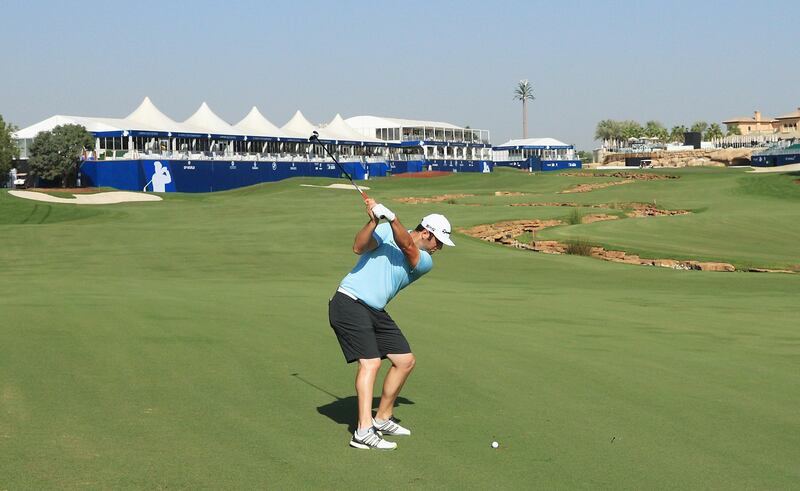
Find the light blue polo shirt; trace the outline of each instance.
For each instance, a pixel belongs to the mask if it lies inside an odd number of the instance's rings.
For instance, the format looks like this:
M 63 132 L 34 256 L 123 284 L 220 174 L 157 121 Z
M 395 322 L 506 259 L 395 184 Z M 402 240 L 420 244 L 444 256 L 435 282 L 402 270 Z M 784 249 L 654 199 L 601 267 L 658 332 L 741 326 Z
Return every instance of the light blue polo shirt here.
M 420 250 L 420 257 L 416 268 L 412 270 L 405 256 L 396 243 L 389 223 L 382 223 L 376 227 L 373 233 L 373 237 L 379 245 L 373 250 L 361 255 L 358 262 L 348 275 L 340 282 L 340 287 L 351 293 L 371 307 L 380 310 L 402 289 L 432 269 L 433 264 L 431 255 L 424 250 Z

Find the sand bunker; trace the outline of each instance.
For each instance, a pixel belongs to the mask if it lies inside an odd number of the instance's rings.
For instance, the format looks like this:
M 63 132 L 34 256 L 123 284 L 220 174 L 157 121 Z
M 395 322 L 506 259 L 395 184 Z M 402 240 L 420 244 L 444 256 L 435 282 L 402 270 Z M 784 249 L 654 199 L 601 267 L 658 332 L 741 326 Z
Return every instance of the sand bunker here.
M 301 187 L 312 187 L 316 188 L 337 189 L 341 189 L 356 190 L 352 184 L 334 183 L 336 184 L 331 184 L 326 186 L 318 185 L 304 184 L 300 184 Z M 364 186 L 359 186 L 360 189 L 364 190 L 368 190 L 371 188 Z
M 163 199 L 159 196 L 150 194 L 124 191 L 105 192 L 92 194 L 73 194 L 74 198 L 62 198 L 39 192 L 11 190 L 8 194 L 21 198 L 39 201 L 55 203 L 90 205 L 113 204 L 128 202 L 141 202 L 160 201 Z
M 781 166 L 771 167 L 753 167 L 753 170 L 747 172 L 751 173 L 772 173 L 789 172 L 793 172 L 800 171 L 800 163 L 796 164 L 790 164 Z
M 497 196 L 523 196 L 527 193 L 517 192 L 499 191 L 495 191 L 494 195 Z

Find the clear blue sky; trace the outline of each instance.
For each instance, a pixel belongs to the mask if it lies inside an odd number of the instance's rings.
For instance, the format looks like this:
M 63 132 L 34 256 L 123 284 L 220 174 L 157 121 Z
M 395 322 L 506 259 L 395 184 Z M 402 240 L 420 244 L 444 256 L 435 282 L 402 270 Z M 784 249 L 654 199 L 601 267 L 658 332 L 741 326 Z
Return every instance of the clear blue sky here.
M 181 2 L 149 1 L 59 2 L 5 0 L 0 8 L 0 40 L 4 50 L 0 80 L 0 115 L 21 128 L 55 114 L 124 117 L 147 95 L 172 119 L 184 120 L 205 100 L 222 118 L 236 124 L 255 104 L 272 123 L 283 125 L 298 108 L 314 123 L 327 122 L 338 112 L 345 117 L 363 114 L 438 120 L 490 130 L 495 144 L 521 136 L 521 104 L 512 99 L 515 83 L 526 78 L 533 83 L 536 99 L 529 107 L 529 136 L 550 136 L 575 144 L 582 149 L 592 149 L 595 124 L 602 119 L 657 120 L 668 126 L 702 120 L 713 122 L 759 110 L 767 116 L 783 115 L 800 107 L 800 48 L 797 25 L 800 14 L 800 1 L 670 1 L 652 2 L 632 1 L 417 1 Z

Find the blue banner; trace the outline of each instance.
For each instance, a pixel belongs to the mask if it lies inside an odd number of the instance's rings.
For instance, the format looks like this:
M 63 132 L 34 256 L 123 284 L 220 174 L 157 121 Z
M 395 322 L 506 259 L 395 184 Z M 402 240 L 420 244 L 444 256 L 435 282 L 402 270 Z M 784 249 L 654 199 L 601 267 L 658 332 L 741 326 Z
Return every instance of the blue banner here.
M 345 178 L 344 174 L 334 162 L 291 162 L 273 161 L 165 160 L 133 160 L 85 161 L 80 168 L 85 186 L 110 187 L 122 190 L 157 192 L 211 192 L 237 188 L 265 182 L 272 182 L 294 177 L 312 177 Z M 430 161 L 408 161 L 374 162 L 363 165 L 358 162 L 345 162 L 341 165 L 354 179 L 359 180 L 372 176 L 385 176 L 389 173 L 419 172 L 431 169 L 453 172 L 491 172 L 493 165 L 490 161 L 434 160 Z

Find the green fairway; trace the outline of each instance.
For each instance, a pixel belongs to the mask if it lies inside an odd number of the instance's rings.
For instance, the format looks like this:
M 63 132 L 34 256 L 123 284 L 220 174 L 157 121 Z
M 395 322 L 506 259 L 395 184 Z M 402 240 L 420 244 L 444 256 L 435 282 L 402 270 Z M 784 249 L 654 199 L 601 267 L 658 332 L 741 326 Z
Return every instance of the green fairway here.
M 536 254 L 453 234 L 457 246 L 435 254 L 433 271 L 397 297 L 387 309 L 405 332 L 417 356 L 417 368 L 402 393 L 395 415 L 414 432 L 394 452 L 360 451 L 347 447 L 355 414 L 353 366 L 345 364 L 327 318 L 327 301 L 357 258 L 351 251 L 353 236 L 367 218 L 356 192 L 299 186 L 336 182 L 323 179 L 294 179 L 221 193 L 164 195 L 163 202 L 89 206 L 38 203 L 0 194 L 0 489 L 337 489 L 361 487 L 499 489 L 791 489 L 800 483 L 800 314 L 797 309 L 800 275 L 685 271 L 612 263 L 584 257 Z M 693 211 L 688 215 L 620 220 L 549 228 L 541 238 L 577 238 L 650 257 L 727 261 L 741 267 L 800 268 L 800 187 L 797 175 L 755 175 L 732 169 L 665 170 L 679 179 L 644 181 L 577 194 L 556 194 L 574 184 L 620 180 L 512 171 L 421 179 L 380 178 L 368 181 L 370 195 L 390 207 L 408 228 L 429 212 L 445 213 L 455 229 L 503 220 L 568 217 L 573 207 L 508 207 L 512 203 L 576 202 L 588 205 L 640 202 Z M 402 204 L 397 197 L 473 194 L 441 203 Z M 494 196 L 495 191 L 526 193 L 518 196 Z

